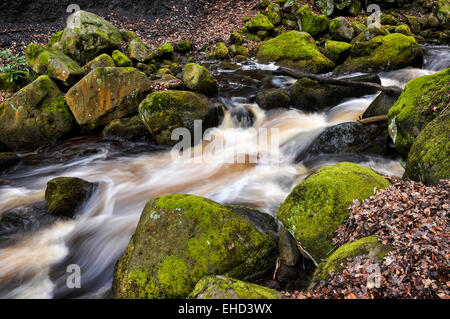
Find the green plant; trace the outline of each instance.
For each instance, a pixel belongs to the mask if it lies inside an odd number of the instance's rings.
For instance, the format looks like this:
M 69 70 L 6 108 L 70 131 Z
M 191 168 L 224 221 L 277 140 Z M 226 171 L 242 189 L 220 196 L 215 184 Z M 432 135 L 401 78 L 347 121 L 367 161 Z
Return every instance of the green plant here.
M 29 72 L 27 64 L 24 55 L 19 53 L 14 54 L 8 49 L 0 51 L 0 73 L 6 74 L 6 78 L 7 82 L 12 83 L 16 81 L 20 80 L 28 76 Z

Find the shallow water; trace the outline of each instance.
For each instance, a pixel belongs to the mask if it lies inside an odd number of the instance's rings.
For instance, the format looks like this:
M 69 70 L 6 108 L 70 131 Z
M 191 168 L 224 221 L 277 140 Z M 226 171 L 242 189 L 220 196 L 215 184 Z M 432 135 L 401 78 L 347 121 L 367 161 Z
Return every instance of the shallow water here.
M 323 156 L 311 162 L 294 163 L 295 155 L 304 148 L 327 127 L 357 119 L 378 95 L 372 95 L 345 101 L 323 113 L 305 113 L 296 109 L 264 111 L 252 102 L 252 95 L 263 87 L 288 87 L 296 80 L 286 77 L 269 75 L 274 66 L 247 62 L 234 71 L 215 70 L 215 74 L 223 84 L 220 100 L 228 109 L 221 125 L 209 133 L 224 140 L 224 148 L 217 152 L 198 146 L 193 150 L 194 155 L 208 157 L 207 163 L 186 163 L 173 161 L 169 149 L 146 144 L 107 142 L 96 136 L 80 137 L 33 154 L 21 154 L 23 161 L 15 170 L 0 178 L 0 214 L 14 208 L 19 208 L 43 200 L 47 181 L 58 176 L 78 177 L 99 184 L 98 191 L 82 210 L 75 220 L 57 222 L 34 233 L 21 235 L 8 246 L 0 248 L 0 298 L 100 297 L 110 289 L 114 264 L 123 253 L 134 230 L 147 200 L 171 193 L 187 193 L 207 197 L 224 204 L 241 204 L 259 208 L 275 216 L 277 209 L 295 185 L 320 167 L 343 161 L 354 161 L 388 175 L 401 176 L 404 170 L 397 159 L 359 155 Z M 424 69 L 409 68 L 380 74 L 383 84 L 403 86 L 414 77 L 436 72 L 450 66 L 449 47 L 427 47 Z M 280 148 L 254 149 L 254 144 L 265 129 L 277 128 Z M 77 264 L 81 267 L 82 289 L 68 289 L 66 267 L 70 264 Z M 257 159 L 256 164 L 249 160 L 240 164 L 230 164 L 237 156 Z M 240 83 L 236 74 L 248 75 L 247 83 Z

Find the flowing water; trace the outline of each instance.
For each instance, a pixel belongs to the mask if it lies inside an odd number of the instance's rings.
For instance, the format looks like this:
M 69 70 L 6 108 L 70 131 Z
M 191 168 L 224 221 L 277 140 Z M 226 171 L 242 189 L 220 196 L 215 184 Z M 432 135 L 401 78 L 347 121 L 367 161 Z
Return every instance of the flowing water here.
M 275 65 L 263 65 L 250 61 L 240 66 L 238 70 L 223 70 L 216 66 L 215 73 L 222 85 L 220 102 L 227 107 L 222 123 L 209 133 L 224 140 L 224 148 L 219 152 L 212 152 L 206 147 L 198 154 L 199 145 L 194 150 L 194 156 L 207 156 L 208 162 L 186 163 L 172 160 L 170 149 L 147 144 L 108 142 L 96 136 L 86 136 L 73 139 L 55 147 L 47 148 L 31 154 L 21 154 L 23 163 L 0 179 L 0 215 L 11 210 L 25 214 L 38 202 L 43 202 L 46 182 L 57 176 L 77 177 L 100 184 L 96 193 L 83 208 L 75 220 L 42 222 L 31 221 L 30 231 L 9 236 L 0 247 L 0 298 L 92 298 L 109 296 L 115 262 L 122 255 L 135 228 L 146 200 L 172 193 L 187 193 L 207 197 L 221 203 L 247 205 L 261 209 L 275 216 L 277 209 L 295 185 L 320 167 L 343 161 L 354 161 L 388 175 L 402 176 L 403 172 L 399 159 L 357 155 L 325 156 L 303 163 L 294 163 L 295 155 L 304 148 L 327 127 L 340 123 L 356 120 L 377 96 L 373 95 L 348 100 L 322 113 L 305 113 L 297 109 L 264 111 L 250 101 L 260 88 L 288 87 L 296 81 L 286 76 L 273 76 L 269 73 Z M 422 69 L 410 68 L 380 74 L 383 85 L 405 86 L 408 81 L 416 77 L 437 72 L 450 66 L 449 47 L 426 47 L 425 63 Z M 264 128 L 278 128 L 279 148 L 268 148 L 258 154 L 256 163 L 249 160 L 240 164 L 228 163 L 241 153 L 249 159 L 258 136 Z M 68 274 L 66 269 L 71 263 L 81 266 L 82 289 L 68 289 L 66 283 Z

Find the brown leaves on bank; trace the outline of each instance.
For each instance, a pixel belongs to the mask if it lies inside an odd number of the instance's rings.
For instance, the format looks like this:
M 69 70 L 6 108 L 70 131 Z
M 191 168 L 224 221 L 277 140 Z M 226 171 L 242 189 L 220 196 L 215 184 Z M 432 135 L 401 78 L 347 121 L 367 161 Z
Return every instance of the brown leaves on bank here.
M 442 298 L 449 299 L 450 295 L 450 228 L 448 220 L 450 209 L 450 179 L 437 186 L 426 186 L 420 183 L 389 178 L 393 186 L 385 190 L 380 190 L 376 195 L 361 202 L 355 201 L 351 208 L 349 220 L 335 232 L 333 242 L 336 247 L 367 236 L 376 235 L 381 243 L 390 245 L 392 249 L 384 259 L 381 264 L 367 256 L 358 257 L 344 265 L 344 271 L 332 273 L 326 280 L 321 282 L 313 291 L 303 293 L 287 294 L 287 298 L 344 298 L 348 299 L 359 298 Z

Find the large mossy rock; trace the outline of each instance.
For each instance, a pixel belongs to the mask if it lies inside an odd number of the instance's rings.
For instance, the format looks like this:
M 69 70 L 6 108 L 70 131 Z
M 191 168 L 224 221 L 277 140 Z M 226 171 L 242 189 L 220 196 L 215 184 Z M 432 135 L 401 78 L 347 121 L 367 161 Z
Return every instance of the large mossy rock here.
M 279 4 L 277 3 L 273 3 L 269 5 L 265 13 L 271 23 L 275 26 L 280 24 L 282 20 L 281 8 Z
M 321 263 L 314 274 L 313 282 L 317 282 L 321 280 L 325 280 L 333 271 L 340 272 L 343 270 L 343 264 L 346 262 L 350 262 L 355 258 L 359 256 L 366 256 L 376 261 L 381 262 L 391 249 L 388 245 L 383 245 L 376 236 L 371 236 L 362 238 L 350 243 L 345 244 L 339 247 L 326 261 Z
M 258 60 L 264 63 L 271 62 L 276 62 L 278 65 L 298 69 L 305 72 L 314 73 L 324 73 L 330 71 L 334 65 L 334 63 L 322 54 L 317 47 L 313 38 L 307 32 L 290 31 L 281 34 L 277 37 L 264 42 L 260 46 L 256 56 Z
M 187 88 L 207 96 L 212 96 L 218 93 L 218 85 L 216 80 L 209 70 L 203 66 L 193 63 L 189 63 L 184 67 L 183 74 L 183 80 Z
M 281 108 L 288 108 L 291 103 L 289 94 L 284 90 L 280 88 L 273 88 L 261 92 L 257 92 L 255 101 L 261 108 L 267 110 Z
M 187 128 L 193 137 L 194 133 L 194 120 L 202 120 L 203 130 L 218 124 L 218 117 L 213 115 L 215 108 L 212 108 L 209 101 L 206 96 L 194 92 L 186 91 L 166 90 L 168 91 L 153 92 L 146 97 L 139 106 L 139 113 L 142 120 L 145 124 L 153 137 L 159 144 L 168 144 L 172 145 L 178 141 L 171 140 L 173 130 L 180 128 Z
M 116 66 L 121 67 L 132 67 L 133 65 L 133 64 L 132 60 L 128 58 L 125 54 L 118 50 L 114 50 L 112 54 L 112 58 Z
M 41 76 L 33 82 L 20 90 L 9 99 L 4 104 L 0 105 L 0 140 L 11 149 L 15 151 L 24 150 L 36 150 L 37 148 L 55 143 L 64 137 L 74 128 L 75 122 L 73 117 L 63 97 L 62 93 L 54 82 L 47 76 Z
M 372 39 L 378 36 L 385 36 L 389 34 L 389 32 L 384 26 L 379 23 L 373 23 L 368 26 L 352 40 L 352 44 L 356 44 L 360 42 L 370 41 Z
M 120 44 L 124 41 L 121 34 L 118 29 L 104 19 L 92 13 L 81 10 L 73 14 L 67 24 L 58 43 L 64 53 L 68 55 L 83 65 L 90 61 L 102 53 L 110 53 L 115 49 L 119 48 Z
M 404 177 L 423 182 L 428 185 L 434 185 L 439 183 L 441 179 L 450 179 L 450 110 L 448 106 L 445 110 L 425 127 L 418 136 L 412 146 L 408 155 Z
M 318 35 L 327 31 L 329 26 L 329 20 L 326 15 L 317 16 L 311 11 L 308 5 L 305 5 L 296 12 L 296 16 L 298 17 L 298 22 L 300 31 L 306 32 L 313 36 Z
M 387 124 L 362 124 L 358 122 L 346 122 L 327 128 L 313 141 L 311 145 L 302 151 L 296 158 L 297 161 L 302 161 L 307 157 L 316 156 L 323 154 L 331 154 L 354 153 L 362 154 L 383 155 L 386 153 L 386 146 L 388 139 Z
M 259 31 L 265 31 L 269 32 L 273 31 L 274 27 L 274 26 L 267 16 L 261 13 L 259 13 L 252 19 L 245 24 L 245 26 L 249 31 L 253 33 L 257 33 Z
M 389 187 L 389 182 L 369 168 L 354 163 L 341 163 L 330 166 L 325 166 L 295 187 L 280 207 L 277 216 L 284 226 L 290 230 L 304 250 L 306 250 L 317 263 L 326 258 L 333 248 L 331 241 L 335 230 L 347 220 L 349 213 L 349 207 L 355 199 L 363 200 L 373 195 L 375 188 L 379 189 Z
M 59 177 L 48 181 L 45 193 L 45 199 L 48 204 L 48 211 L 53 214 L 72 218 L 93 194 L 96 188 L 96 184 L 88 182 L 78 178 L 66 177 Z
M 335 63 L 339 64 L 343 62 L 348 56 L 352 47 L 352 45 L 348 43 L 339 41 L 327 40 L 324 47 L 325 51 L 325 56 L 326 56 Z
M 192 195 L 174 194 L 151 200 L 145 206 L 138 225 L 125 253 L 116 265 L 113 282 L 114 298 L 186 298 L 193 290 L 198 281 L 207 275 L 223 275 L 243 280 L 263 274 L 273 269 L 276 258 L 276 241 L 271 235 L 259 231 L 246 219 L 214 201 Z
M 66 100 L 79 125 L 88 130 L 107 124 L 114 119 L 120 118 L 137 113 L 139 104 L 144 98 L 151 88 L 151 82 L 145 74 L 133 68 L 106 67 L 104 68 L 96 68 L 69 90 L 66 96 Z
M 144 42 L 137 38 L 135 38 L 128 43 L 125 49 L 127 56 L 139 62 L 143 63 L 148 61 L 156 57 L 156 53 L 149 48 Z
M 435 74 L 419 77 L 408 82 L 404 91 L 389 112 L 389 133 L 399 153 L 406 157 L 412 144 L 421 131 L 445 108 L 449 106 L 450 100 L 450 68 Z
M 409 66 L 420 65 L 423 63 L 423 51 L 420 46 L 413 37 L 409 37 L 399 33 L 395 33 L 384 36 L 377 36 L 368 41 L 356 42 L 352 50 L 351 55 L 345 62 L 334 70 L 334 74 L 338 75 L 359 72 L 365 72 L 367 73 L 383 71 L 394 70 Z
M 282 299 L 283 296 L 281 292 L 261 286 L 255 284 L 242 281 L 223 276 L 218 275 L 214 276 L 209 276 L 202 279 L 198 282 L 193 291 L 189 296 L 189 299 Z
M 113 120 L 103 129 L 102 134 L 103 137 L 109 140 L 128 141 L 148 141 L 152 139 L 151 135 L 145 125 L 140 118 L 139 115 L 136 115 L 131 117 Z
M 67 86 L 71 86 L 74 84 L 84 76 L 84 70 L 72 59 L 70 57 L 59 51 L 47 48 L 38 44 L 32 43 L 27 46 L 26 53 L 26 61 L 33 71 L 41 75 L 46 75 L 53 79 L 57 80 Z
M 20 159 L 15 153 L 11 152 L 0 152 L 0 173 L 10 167 L 16 164 L 20 161 Z

